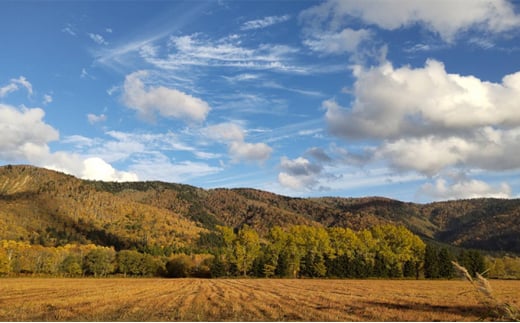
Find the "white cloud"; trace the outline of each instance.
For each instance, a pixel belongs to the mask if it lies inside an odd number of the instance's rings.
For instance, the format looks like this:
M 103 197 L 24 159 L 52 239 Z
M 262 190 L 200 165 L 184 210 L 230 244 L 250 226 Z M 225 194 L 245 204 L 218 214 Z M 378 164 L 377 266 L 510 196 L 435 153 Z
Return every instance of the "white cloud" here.
M 103 36 L 99 34 L 89 33 L 87 34 L 89 37 L 89 38 L 95 42 L 96 43 L 100 45 L 108 45 L 108 43 L 104 38 Z
M 474 76 L 464 76 L 448 73 L 441 62 L 428 60 L 423 68 L 400 67 L 395 69 L 390 62 L 368 69 L 354 67 L 354 74 L 357 79 L 352 93 L 355 98 L 350 108 L 341 107 L 335 100 L 324 101 L 322 107 L 326 110 L 325 117 L 330 131 L 333 135 L 350 140 L 370 140 L 374 146 L 365 151 L 361 159 L 364 163 L 384 161 L 398 171 L 413 171 L 432 177 L 451 169 L 466 170 L 470 169 L 500 171 L 520 169 L 520 156 L 510 152 L 520 151 L 520 116 L 517 111 L 520 100 L 520 72 L 507 75 L 498 83 L 483 81 Z M 440 194 L 462 196 L 462 190 L 467 188 L 469 197 L 473 193 L 491 197 L 494 191 L 500 196 L 508 191 L 502 187 L 486 187 L 480 182 L 467 180 L 448 186 L 442 181 L 427 187 L 431 195 Z M 438 193 L 432 192 L 435 187 Z
M 241 30 L 250 30 L 266 28 L 275 24 L 281 23 L 289 20 L 291 16 L 287 15 L 282 15 L 284 16 L 269 16 L 261 19 L 251 20 L 246 22 L 241 26 Z
M 77 34 L 73 25 L 69 24 L 67 24 L 61 31 L 68 34 L 72 36 L 76 36 Z
M 43 97 L 42 105 L 46 105 L 52 102 L 53 101 L 53 97 L 51 95 L 47 94 L 46 93 Z
M 228 122 L 218 124 L 209 126 L 202 130 L 203 134 L 209 138 L 214 140 L 227 142 L 230 141 L 244 141 L 245 135 L 244 131 L 239 124 Z
M 477 0 L 469 1 L 463 0 L 441 1 L 410 1 L 406 0 L 388 1 L 352 1 L 330 0 L 303 11 L 299 17 L 307 24 L 306 28 L 311 29 L 321 28 L 326 25 L 325 29 L 338 30 L 347 21 L 346 17 L 357 17 L 369 24 L 373 24 L 383 29 L 392 30 L 404 27 L 408 27 L 418 23 L 427 29 L 438 34 L 445 41 L 452 42 L 458 34 L 472 28 L 484 32 L 497 33 L 512 30 L 520 26 L 520 16 L 516 14 L 512 4 L 505 0 Z
M 368 70 L 357 68 L 355 74 L 357 80 L 354 86 L 355 102 L 350 110 L 343 108 L 333 101 L 327 101 L 322 105 L 327 111 L 326 117 L 333 134 L 346 137 L 362 137 L 385 138 L 425 135 L 442 132 L 446 134 L 487 126 L 502 126 L 507 127 L 520 125 L 520 116 L 516 111 L 516 100 L 520 95 L 520 72 L 505 76 L 501 84 L 483 81 L 473 76 L 463 76 L 446 72 L 442 63 L 429 59 L 424 68 L 401 67 L 395 70 L 390 62 Z
M 418 194 L 425 195 L 436 200 L 459 199 L 464 199 L 485 197 L 492 198 L 512 198 L 512 192 L 511 188 L 506 182 L 496 186 L 491 186 L 483 181 L 472 179 L 465 179 L 458 181 L 453 181 L 449 182 L 443 178 L 439 178 L 433 183 L 427 183 L 422 186 Z
M 239 39 L 235 37 L 226 37 L 215 40 L 208 39 L 201 34 L 191 34 L 193 35 L 172 36 L 167 46 L 169 50 L 167 55 L 160 56 L 155 47 L 149 48 L 145 50 L 140 50 L 141 57 L 147 62 L 161 69 L 176 69 L 185 68 L 188 66 L 206 66 L 229 67 L 245 69 L 262 70 L 269 70 L 299 73 L 307 73 L 310 68 L 303 66 L 297 66 L 290 64 L 294 54 L 297 53 L 299 49 L 285 45 L 261 44 L 256 47 L 244 47 Z
M 38 108 L 26 108 L 19 110 L 11 106 L 0 104 L 0 159 L 5 161 L 28 162 L 35 165 L 68 173 L 82 178 L 115 181 L 137 180 L 137 176 L 131 173 L 118 171 L 100 158 L 85 158 L 77 154 L 62 151 L 51 152 L 47 143 L 60 139 L 58 131 L 43 121 L 44 111 Z
M 97 123 L 104 122 L 107 120 L 107 116 L 104 114 L 102 114 L 98 115 L 90 113 L 88 114 L 87 115 L 87 119 L 90 124 L 94 124 Z
M 371 33 L 369 30 L 365 29 L 354 30 L 349 28 L 344 28 L 341 32 L 335 33 L 336 32 L 324 33 L 316 33 L 302 42 L 313 51 L 328 54 L 341 54 L 356 51 L 361 43 L 371 38 Z
M 146 156 L 146 158 L 135 160 L 130 167 L 130 170 L 138 174 L 141 180 L 159 180 L 171 182 L 185 182 L 194 178 L 206 176 L 220 172 L 222 169 L 218 167 L 211 166 L 205 163 L 188 161 L 172 162 L 168 157 L 158 151 L 156 154 Z
M 203 135 L 210 139 L 225 143 L 228 145 L 228 151 L 233 162 L 246 161 L 257 161 L 261 162 L 266 160 L 271 156 L 272 148 L 264 143 L 249 143 L 245 141 L 245 132 L 242 127 L 235 123 L 227 122 L 209 126 L 201 130 Z
M 11 93 L 18 90 L 20 85 L 21 86 L 26 89 L 29 95 L 32 95 L 33 92 L 32 85 L 24 76 L 20 76 L 19 78 L 15 79 L 11 79 L 9 84 L 3 87 L 0 87 L 0 98 L 7 96 L 7 94 Z
M 278 176 L 278 180 L 281 185 L 298 191 L 311 188 L 317 185 L 323 169 L 321 165 L 313 163 L 305 158 L 301 157 L 291 160 L 284 156 L 281 159 L 280 165 L 281 171 Z
M 145 82 L 149 72 L 141 70 L 130 74 L 126 76 L 123 88 L 123 102 L 130 108 L 135 110 L 142 116 L 146 118 L 153 118 L 156 113 L 164 117 L 174 118 L 198 122 L 204 121 L 210 109 L 208 103 L 200 99 L 180 91 L 162 86 L 145 86 Z
M 114 169 L 111 165 L 107 163 L 102 159 L 98 157 L 91 157 L 93 158 L 88 158 L 83 161 L 84 170 L 83 168 L 81 177 L 86 179 L 108 181 L 138 181 L 138 176 L 134 173 L 130 172 L 118 171 Z
M 242 160 L 249 161 L 265 161 L 270 157 L 272 152 L 272 148 L 264 143 L 251 143 L 240 141 L 232 141 L 229 146 L 229 152 L 232 157 L 232 161 L 238 161 Z
M 57 140 L 60 137 L 58 131 L 43 121 L 45 113 L 42 109 L 36 108 L 30 109 L 26 108 L 19 110 L 8 105 L 0 104 L 0 158 L 6 160 L 17 160 L 26 158 L 29 153 L 36 147 L 46 147 L 48 142 Z
M 0 88 L 0 98 L 7 96 L 7 94 L 11 93 L 17 90 L 18 90 L 18 86 L 14 83 L 9 83 L 9 84 L 5 86 Z

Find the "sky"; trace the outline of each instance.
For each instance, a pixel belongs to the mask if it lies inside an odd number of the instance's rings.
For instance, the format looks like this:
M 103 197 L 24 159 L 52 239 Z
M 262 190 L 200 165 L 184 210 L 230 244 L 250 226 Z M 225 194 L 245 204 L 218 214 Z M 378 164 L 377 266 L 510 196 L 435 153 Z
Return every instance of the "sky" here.
M 0 164 L 30 164 L 64 172 L 85 179 L 113 181 L 156 180 L 187 184 L 208 189 L 247 187 L 298 197 L 336 196 L 347 197 L 378 196 L 423 203 L 440 200 L 483 197 L 516 198 L 520 196 L 520 1 L 492 0 L 357 1 L 351 0 L 302 1 L 2 1 L 0 8 Z

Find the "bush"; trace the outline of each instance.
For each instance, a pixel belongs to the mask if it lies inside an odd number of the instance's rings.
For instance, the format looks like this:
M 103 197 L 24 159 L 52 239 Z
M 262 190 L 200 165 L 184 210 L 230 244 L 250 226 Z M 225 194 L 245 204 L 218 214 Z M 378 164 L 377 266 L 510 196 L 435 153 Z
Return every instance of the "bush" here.
M 194 262 L 189 256 L 185 255 L 177 255 L 167 262 L 166 267 L 167 272 L 167 276 L 173 278 L 180 278 L 189 277 L 192 273 L 195 266 Z

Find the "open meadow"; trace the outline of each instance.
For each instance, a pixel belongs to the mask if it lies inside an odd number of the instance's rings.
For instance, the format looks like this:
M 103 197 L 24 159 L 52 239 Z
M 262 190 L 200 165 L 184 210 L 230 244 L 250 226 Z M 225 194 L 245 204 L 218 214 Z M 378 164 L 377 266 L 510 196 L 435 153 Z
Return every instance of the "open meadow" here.
M 251 279 L 147 279 L 113 278 L 97 279 L 91 278 L 77 279 L 55 278 L 0 278 L 0 321 L 375 321 L 473 321 L 498 319 L 491 310 L 480 304 L 478 296 L 467 281 L 385 280 Z M 520 306 L 520 281 L 491 281 L 495 296 L 502 301 Z

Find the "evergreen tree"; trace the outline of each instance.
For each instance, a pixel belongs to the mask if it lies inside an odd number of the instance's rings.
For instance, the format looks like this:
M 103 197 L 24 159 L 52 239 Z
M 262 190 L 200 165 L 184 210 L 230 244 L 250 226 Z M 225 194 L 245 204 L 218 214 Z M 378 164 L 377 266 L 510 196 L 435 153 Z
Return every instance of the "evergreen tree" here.
M 440 277 L 439 272 L 439 263 L 438 250 L 437 248 L 433 246 L 428 244 L 425 249 L 424 264 L 424 274 L 425 278 L 431 279 L 435 279 Z
M 443 278 L 451 278 L 454 276 L 455 272 L 454 266 L 453 266 L 452 262 L 454 259 L 453 255 L 451 253 L 448 249 L 444 247 L 439 250 L 438 257 L 438 262 L 439 276 Z

